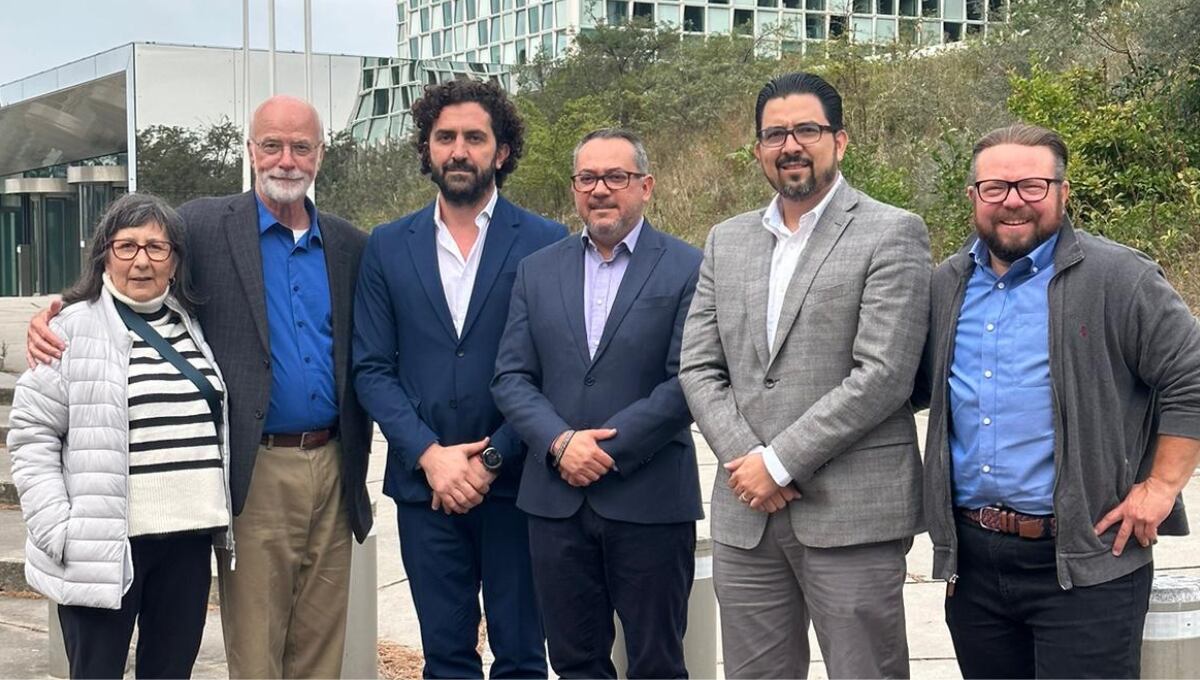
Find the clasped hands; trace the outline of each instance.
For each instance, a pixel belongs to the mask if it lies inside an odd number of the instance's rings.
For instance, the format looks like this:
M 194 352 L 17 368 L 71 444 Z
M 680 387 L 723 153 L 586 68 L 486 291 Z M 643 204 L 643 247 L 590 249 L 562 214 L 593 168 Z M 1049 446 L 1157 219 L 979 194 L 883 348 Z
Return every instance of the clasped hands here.
M 559 451 L 566 441 L 566 448 L 558 458 L 557 467 L 562 479 L 573 487 L 585 487 L 597 481 L 614 467 L 614 461 L 600 446 L 598 442 L 616 437 L 616 429 L 608 429 L 567 430 L 557 437 L 551 447 L 551 452 Z
M 748 504 L 750 508 L 770 514 L 786 507 L 787 503 L 799 497 L 798 491 L 791 485 L 781 487 L 775 482 L 767 468 L 761 452 L 752 452 L 723 465 L 730 474 L 728 485 L 741 502 Z
M 479 455 L 487 446 L 490 438 L 486 437 L 480 441 L 444 447 L 437 443 L 430 445 L 420 456 L 418 465 L 425 473 L 427 481 L 432 491 L 432 510 L 442 510 L 447 514 L 455 513 L 463 514 L 481 503 L 497 475 L 484 467 Z

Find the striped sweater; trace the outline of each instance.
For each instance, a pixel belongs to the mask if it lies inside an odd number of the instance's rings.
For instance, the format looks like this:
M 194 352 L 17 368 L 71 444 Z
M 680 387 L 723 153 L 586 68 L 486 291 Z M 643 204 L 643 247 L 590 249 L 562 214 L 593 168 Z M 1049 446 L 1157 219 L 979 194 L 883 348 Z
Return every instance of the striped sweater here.
M 129 330 L 133 341 L 128 374 L 129 439 L 129 536 L 136 536 L 222 529 L 231 523 L 225 502 L 224 477 L 218 430 L 213 420 L 209 405 L 197 387 L 174 366 L 138 335 Z M 216 373 L 189 336 L 179 316 L 158 300 L 139 304 L 125 297 L 124 301 L 138 313 L 186 359 L 222 393 L 221 383 Z

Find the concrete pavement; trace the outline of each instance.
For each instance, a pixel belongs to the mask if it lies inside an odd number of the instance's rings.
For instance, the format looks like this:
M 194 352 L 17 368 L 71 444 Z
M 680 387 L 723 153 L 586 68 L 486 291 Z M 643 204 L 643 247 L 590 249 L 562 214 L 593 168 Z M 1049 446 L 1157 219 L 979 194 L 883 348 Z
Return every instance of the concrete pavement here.
M 386 458 L 386 444 L 377 434 L 370 462 L 368 486 L 372 499 L 377 501 L 376 529 L 378 544 L 378 628 L 380 640 L 419 651 L 420 635 L 407 579 L 401 562 L 394 503 L 382 495 L 382 481 Z M 932 549 L 927 535 L 917 536 L 908 557 L 908 576 L 904 590 L 913 678 L 958 678 L 959 674 L 942 613 L 945 584 L 931 580 Z M 0 677 L 44 677 L 47 673 L 47 606 L 45 600 L 11 596 L 0 591 Z M 47 298 L 0 298 L 0 347 L 7 346 L 5 370 L 18 372 L 24 364 L 24 330 L 29 316 L 45 306 Z M 1164 537 L 1156 549 L 1157 571 L 1200 575 L 1200 535 L 1180 538 Z M 226 678 L 218 608 L 212 607 L 194 678 Z M 716 472 L 716 459 L 698 437 L 700 477 L 706 503 Z M 1195 481 L 1184 491 L 1192 526 L 1200 526 L 1200 482 Z M 818 645 L 810 631 L 813 660 L 810 677 L 820 679 L 826 676 Z M 698 525 L 698 536 L 710 536 L 706 519 Z M 0 388 L 12 383 L 13 375 L 0 375 Z M 722 673 L 718 646 L 718 676 Z M 924 418 L 918 417 L 919 426 L 924 430 Z M 485 647 L 485 661 L 490 659 Z

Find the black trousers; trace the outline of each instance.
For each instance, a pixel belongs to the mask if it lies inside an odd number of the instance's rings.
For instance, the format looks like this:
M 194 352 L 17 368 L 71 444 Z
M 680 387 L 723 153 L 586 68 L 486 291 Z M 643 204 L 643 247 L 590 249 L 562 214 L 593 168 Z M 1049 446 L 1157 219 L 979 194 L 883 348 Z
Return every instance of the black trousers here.
M 615 635 L 614 610 L 620 618 L 625 636 L 629 678 L 687 678 L 682 641 L 686 629 L 688 600 L 694 575 L 695 523 L 640 524 L 610 520 L 597 515 L 586 502 L 574 516 L 563 520 L 529 517 L 530 548 L 535 586 L 543 614 L 551 666 L 560 678 L 617 678 L 611 656 Z
M 1150 563 L 1127 575 L 1102 584 L 1063 590 L 1057 582 L 1054 539 L 1030 540 L 985 530 L 960 519 L 957 528 L 959 543 L 959 577 L 952 596 L 946 599 L 946 616 L 963 678 L 1139 678 L 1142 638 L 1154 567 Z
M 122 678 L 135 622 L 139 629 L 135 670 L 136 678 L 189 678 L 198 653 L 206 619 L 211 576 L 212 534 L 186 534 L 161 537 L 137 537 L 130 539 L 135 579 L 117 610 L 80 606 L 59 606 L 58 611 L 72 678 Z

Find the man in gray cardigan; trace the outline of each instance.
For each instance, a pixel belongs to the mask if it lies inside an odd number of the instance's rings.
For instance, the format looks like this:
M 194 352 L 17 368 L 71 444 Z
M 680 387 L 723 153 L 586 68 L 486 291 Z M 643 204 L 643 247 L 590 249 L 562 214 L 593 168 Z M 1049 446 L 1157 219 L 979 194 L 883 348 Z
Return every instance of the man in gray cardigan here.
M 722 465 L 711 497 L 715 587 L 720 603 L 726 677 L 806 677 L 809 668 L 808 623 L 813 621 L 830 677 L 908 677 L 909 668 L 902 595 L 906 552 L 920 529 L 920 461 L 912 412 L 907 402 L 926 332 L 931 263 L 926 228 L 920 217 L 876 201 L 850 187 L 838 172 L 849 139 L 842 125 L 840 95 L 820 77 L 803 73 L 785 75 L 767 84 L 758 97 L 756 158 L 777 196 L 766 209 L 745 213 L 716 226 L 710 233 L 682 344 L 680 380 L 694 417 Z
M 1135 250 L 1074 229 L 1066 215 L 1068 150 L 1059 135 L 1042 127 L 1015 125 L 990 132 L 975 145 L 968 196 L 972 200 L 977 237 L 939 267 L 933 277 L 930 334 L 913 402 L 931 406 L 925 464 L 925 516 L 935 548 L 933 576 L 947 580 L 946 616 L 963 677 L 1139 677 L 1142 635 L 1153 573 L 1151 548 L 1159 534 L 1187 534 L 1180 494 L 1196 466 L 1200 442 L 1200 326 L 1154 262 Z

